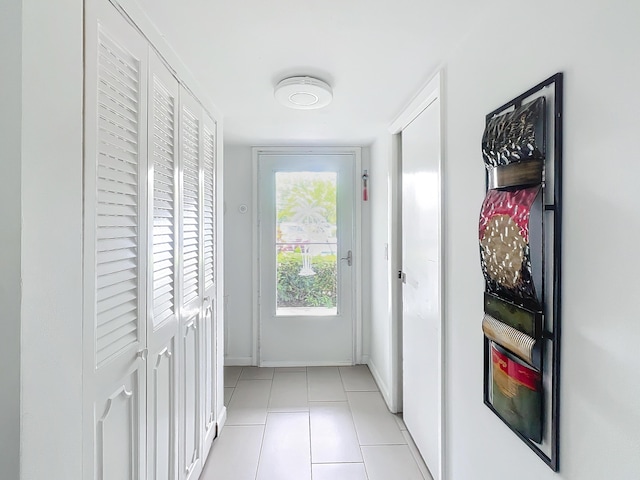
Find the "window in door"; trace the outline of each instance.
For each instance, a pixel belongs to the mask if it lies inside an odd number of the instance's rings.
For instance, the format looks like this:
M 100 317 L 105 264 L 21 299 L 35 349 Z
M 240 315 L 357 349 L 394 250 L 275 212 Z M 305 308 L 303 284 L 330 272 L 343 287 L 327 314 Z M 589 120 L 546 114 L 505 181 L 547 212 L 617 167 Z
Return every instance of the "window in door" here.
M 335 315 L 337 311 L 337 246 L 337 172 L 312 172 L 279 172 L 275 173 L 276 227 L 275 249 L 277 285 L 276 290 L 276 315 Z

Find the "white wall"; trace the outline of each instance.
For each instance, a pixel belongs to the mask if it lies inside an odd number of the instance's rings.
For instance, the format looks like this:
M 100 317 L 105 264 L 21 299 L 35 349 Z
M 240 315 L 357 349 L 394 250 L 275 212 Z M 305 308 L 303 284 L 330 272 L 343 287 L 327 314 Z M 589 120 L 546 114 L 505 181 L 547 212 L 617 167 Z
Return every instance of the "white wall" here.
M 0 469 L 3 479 L 14 480 L 19 478 L 20 408 L 20 322 L 21 214 L 21 190 L 20 186 L 21 162 L 20 122 L 22 111 L 21 103 L 22 41 L 22 9 L 20 0 L 6 0 L 0 10 L 0 77 L 2 84 L 0 91 L 0 142 L 2 149 L 0 159 L 0 176 L 2 183 L 0 190 L 0 303 L 2 314 L 2 347 L 0 351 L 0 452 Z
M 22 169 L 22 375 L 21 480 L 57 479 L 81 480 L 82 372 L 82 63 L 82 0 L 49 3 L 38 0 L 23 0 Z
M 480 329 L 483 283 L 478 263 L 477 219 L 484 192 L 482 163 L 479 148 L 485 114 L 557 71 L 565 71 L 564 140 L 563 322 L 561 412 L 561 479 L 640 479 L 640 358 L 636 352 L 640 337 L 638 297 L 640 258 L 637 252 L 640 233 L 640 199 L 637 194 L 640 162 L 628 149 L 637 142 L 640 123 L 637 110 L 640 105 L 640 65 L 638 61 L 640 2 L 592 2 L 543 0 L 536 5 L 508 2 L 492 18 L 499 27 L 473 33 L 446 64 L 446 227 L 448 252 L 446 273 L 448 413 L 448 468 L 452 479 L 507 478 L 517 466 L 519 480 L 558 478 L 482 405 L 482 335 Z M 532 25 L 532 31 L 523 35 L 523 24 Z
M 252 263 L 253 253 L 252 234 L 253 194 L 252 151 L 250 146 L 224 146 L 224 191 L 225 213 L 224 219 L 225 303 L 225 362 L 232 365 L 251 364 L 253 348 L 253 328 Z M 239 212 L 240 205 L 247 205 L 248 211 L 243 214 Z
M 225 263 L 225 363 L 231 365 L 248 365 L 253 363 L 253 299 L 252 295 L 253 253 L 252 235 L 253 183 L 252 148 L 248 146 L 228 145 L 224 147 L 224 162 L 225 174 L 224 181 L 225 215 L 224 221 Z M 365 361 L 369 357 L 370 321 L 370 276 L 368 261 L 370 248 L 369 231 L 370 206 L 366 203 L 362 205 L 362 253 L 363 257 L 362 292 L 363 297 L 362 306 L 363 323 L 362 336 L 362 354 Z M 369 169 L 369 148 L 362 148 L 362 169 Z M 249 210 L 243 214 L 239 212 L 240 205 L 246 205 Z
M 395 410 L 392 397 L 392 319 L 391 290 L 395 276 L 393 272 L 392 253 L 390 247 L 392 242 L 390 225 L 391 183 L 391 137 L 383 136 L 374 143 L 371 148 L 370 193 L 371 219 L 371 255 L 369 259 L 371 271 L 371 321 L 369 366 L 389 407 Z
M 449 480 L 480 480 L 496 478 L 589 480 L 604 479 L 634 480 L 640 478 L 640 357 L 636 354 L 640 338 L 640 312 L 638 301 L 640 258 L 637 241 L 640 236 L 640 199 L 637 194 L 640 165 L 635 147 L 640 129 L 640 65 L 638 61 L 640 2 L 594 2 L 542 0 L 536 4 L 504 1 L 483 19 L 492 23 L 483 29 L 481 23 L 444 61 L 445 142 L 446 342 L 446 464 Z M 563 309 L 560 472 L 557 476 L 482 404 L 482 338 L 481 327 L 483 282 L 479 266 L 477 238 L 478 213 L 484 194 L 484 174 L 480 146 L 485 114 L 559 70 L 565 72 L 564 157 Z M 373 299 L 383 294 L 381 285 L 374 285 Z M 383 214 L 381 206 L 372 218 Z

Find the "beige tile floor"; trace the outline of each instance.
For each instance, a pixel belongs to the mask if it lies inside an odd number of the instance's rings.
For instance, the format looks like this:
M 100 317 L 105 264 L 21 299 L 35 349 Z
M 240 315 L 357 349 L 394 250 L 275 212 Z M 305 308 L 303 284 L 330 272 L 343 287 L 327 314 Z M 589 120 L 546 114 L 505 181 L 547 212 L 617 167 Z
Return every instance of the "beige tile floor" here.
M 372 376 L 366 366 L 348 367 L 265 368 L 249 367 L 225 367 L 225 403 L 228 409 L 227 423 L 214 443 L 200 480 L 433 480 L 430 475 L 400 417 L 389 412 Z

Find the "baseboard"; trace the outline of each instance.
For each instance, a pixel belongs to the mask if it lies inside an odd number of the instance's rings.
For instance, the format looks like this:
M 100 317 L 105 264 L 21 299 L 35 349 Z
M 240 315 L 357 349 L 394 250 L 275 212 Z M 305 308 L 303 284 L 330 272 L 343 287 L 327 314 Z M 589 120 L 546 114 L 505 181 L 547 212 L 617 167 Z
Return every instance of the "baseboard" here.
M 253 357 L 235 357 L 225 356 L 224 362 L 225 366 L 253 366 Z
M 330 362 L 324 361 L 263 361 L 260 366 L 263 367 L 294 367 L 317 366 L 349 366 L 353 365 L 352 362 L 328 361 Z
M 395 410 L 395 406 L 392 401 L 389 387 L 383 379 L 373 361 L 370 358 L 367 363 L 368 367 L 371 372 L 386 403 L 388 408 L 392 413 L 396 413 Z
M 223 406 L 219 414 L 217 421 L 217 436 L 219 436 L 223 428 L 226 423 L 227 417 L 227 410 L 226 406 Z
M 369 363 L 370 357 L 369 355 L 364 355 L 364 353 L 361 357 L 361 361 L 360 364 L 365 364 L 365 365 Z

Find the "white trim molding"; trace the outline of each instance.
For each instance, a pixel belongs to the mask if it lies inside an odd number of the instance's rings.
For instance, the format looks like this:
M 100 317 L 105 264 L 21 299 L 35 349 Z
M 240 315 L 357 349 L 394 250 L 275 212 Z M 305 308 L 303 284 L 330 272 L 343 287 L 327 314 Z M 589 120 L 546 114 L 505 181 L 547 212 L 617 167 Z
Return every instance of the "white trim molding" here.
M 369 358 L 367 365 L 387 405 L 391 413 L 398 413 L 399 411 L 396 405 L 392 401 L 391 394 L 391 390 L 388 385 L 384 382 L 383 378 L 380 374 L 378 369 L 373 361 Z
M 307 361 L 302 364 L 300 362 L 292 361 L 265 361 L 259 366 L 264 367 L 273 367 L 277 368 L 298 367 L 323 367 L 350 366 L 353 364 L 349 362 L 339 362 L 311 361 Z
M 226 423 L 227 417 L 227 410 L 226 406 L 223 406 L 219 413 L 217 421 L 217 433 L 216 437 L 218 437 L 220 434 L 223 428 Z
M 389 133 L 394 134 L 399 134 L 405 128 L 423 111 L 440 96 L 442 76 L 439 70 L 402 111 L 391 124 L 388 129 Z
M 225 356 L 224 361 L 224 366 L 251 366 L 255 365 L 254 360 L 253 362 L 253 357 L 233 357 Z

